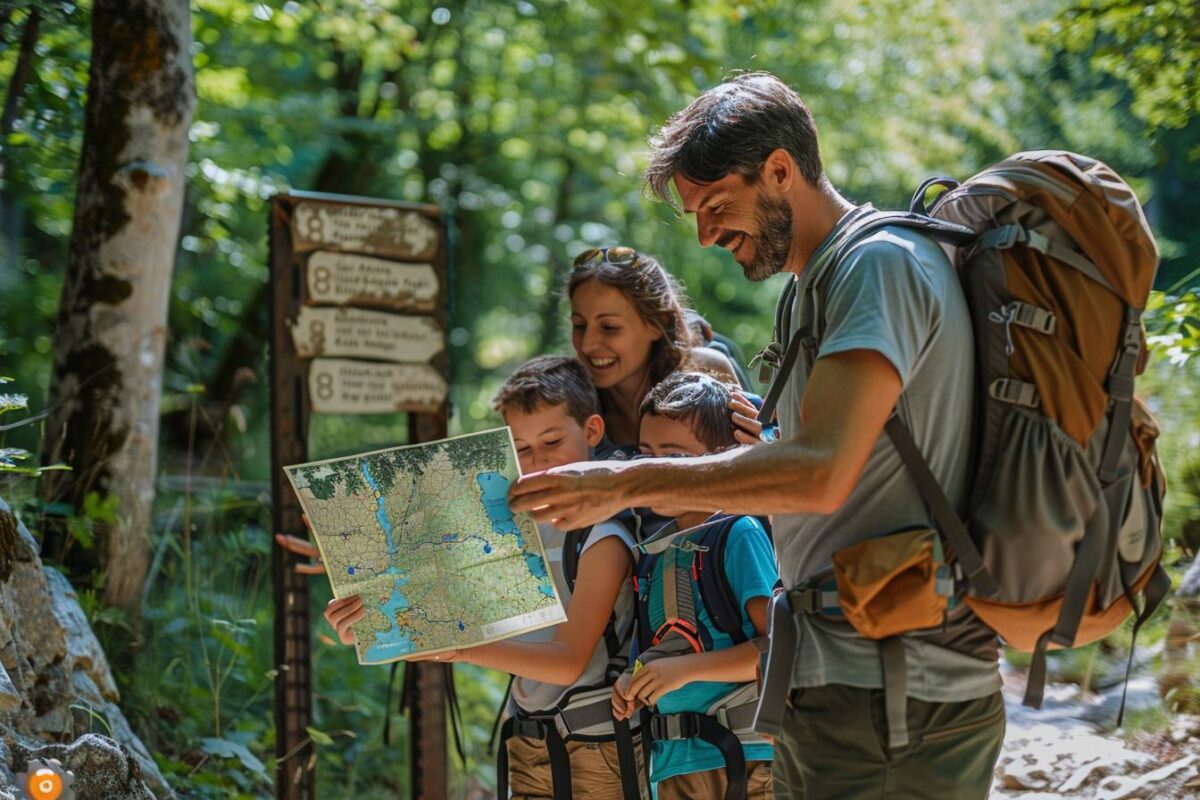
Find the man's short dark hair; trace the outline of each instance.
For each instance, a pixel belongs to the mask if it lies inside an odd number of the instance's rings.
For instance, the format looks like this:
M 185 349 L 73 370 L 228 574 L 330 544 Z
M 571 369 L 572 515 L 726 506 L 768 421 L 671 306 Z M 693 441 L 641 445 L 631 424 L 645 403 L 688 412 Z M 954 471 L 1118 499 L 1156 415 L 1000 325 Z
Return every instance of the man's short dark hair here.
M 770 73 L 755 72 L 738 75 L 704 92 L 686 108 L 672 116 L 651 140 L 652 153 L 645 177 L 647 187 L 654 196 L 670 204 L 676 205 L 670 190 L 671 179 L 678 173 L 696 183 L 707 184 L 735 172 L 754 184 L 765 160 L 775 149 L 784 149 L 792 156 L 805 180 L 814 187 L 820 184 L 823 173 L 817 130 L 812 114 L 796 92 Z
M 540 405 L 565 405 L 569 416 L 581 425 L 598 412 L 599 402 L 594 384 L 584 365 L 574 358 L 563 356 L 540 356 L 526 362 L 516 369 L 502 385 L 493 399 L 493 409 L 502 414 L 509 409 L 517 408 L 527 413 L 533 411 Z
M 639 410 L 641 416 L 663 416 L 683 423 L 689 426 L 698 440 L 711 452 L 723 450 L 738 444 L 734 434 L 735 429 L 729 404 L 732 396 L 731 388 L 713 377 L 699 372 L 674 372 L 654 387 L 643 400 Z

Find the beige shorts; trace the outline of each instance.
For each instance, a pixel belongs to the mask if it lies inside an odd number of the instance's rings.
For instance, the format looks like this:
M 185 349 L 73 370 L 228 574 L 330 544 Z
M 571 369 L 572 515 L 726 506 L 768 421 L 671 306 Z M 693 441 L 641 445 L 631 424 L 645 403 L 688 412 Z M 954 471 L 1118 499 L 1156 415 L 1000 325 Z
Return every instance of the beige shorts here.
M 571 780 L 573 796 L 582 800 L 623 800 L 618 758 L 615 742 L 592 743 L 568 741 L 565 745 L 571 765 Z M 548 751 L 545 742 L 527 737 L 515 736 L 508 741 L 509 768 L 509 786 L 513 800 L 540 800 L 553 798 L 553 784 Z M 638 769 L 638 781 L 645 798 L 643 762 L 639 736 L 635 735 L 634 740 Z
M 724 768 L 684 774 L 665 779 L 658 784 L 658 800 L 695 800 L 699 798 L 712 798 L 719 800 L 725 796 L 727 785 L 727 775 Z M 747 765 L 747 800 L 773 800 L 774 796 L 773 786 L 772 765 L 770 761 L 749 761 Z

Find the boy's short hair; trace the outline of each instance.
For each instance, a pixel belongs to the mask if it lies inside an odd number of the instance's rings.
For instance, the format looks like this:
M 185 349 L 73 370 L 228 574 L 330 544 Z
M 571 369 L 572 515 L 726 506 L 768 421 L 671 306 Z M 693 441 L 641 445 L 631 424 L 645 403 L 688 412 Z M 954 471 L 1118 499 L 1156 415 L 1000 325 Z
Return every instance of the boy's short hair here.
M 493 409 L 502 414 L 507 410 L 516 408 L 528 413 L 533 411 L 539 405 L 564 405 L 572 419 L 581 425 L 590 417 L 598 413 L 599 403 L 597 392 L 587 368 L 575 358 L 564 356 L 540 356 L 527 361 L 515 370 L 501 386 L 493 399 Z
M 689 425 L 697 439 L 710 451 L 723 450 L 738 444 L 734 434 L 735 428 L 729 406 L 732 396 L 732 388 L 706 373 L 678 371 L 669 375 L 649 392 L 639 407 L 640 416 L 663 416 Z

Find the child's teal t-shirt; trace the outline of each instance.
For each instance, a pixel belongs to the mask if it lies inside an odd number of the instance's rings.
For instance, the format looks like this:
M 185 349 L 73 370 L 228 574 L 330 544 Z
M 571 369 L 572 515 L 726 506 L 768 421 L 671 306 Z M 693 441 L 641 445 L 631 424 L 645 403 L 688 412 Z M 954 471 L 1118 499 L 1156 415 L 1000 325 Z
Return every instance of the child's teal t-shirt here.
M 752 517 L 742 517 L 736 521 L 727 536 L 723 568 L 730 587 L 743 613 L 743 634 L 752 639 L 758 635 L 745 612 L 746 602 L 757 597 L 770 597 L 779 576 L 772 543 L 759 521 Z M 682 774 L 724 768 L 725 760 L 716 747 L 698 738 L 679 740 L 656 740 L 653 744 L 651 763 L 651 782 L 655 783 Z M 697 680 L 663 696 L 657 705 L 658 713 L 668 714 L 688 711 L 705 712 L 721 697 L 734 689 L 737 684 Z M 649 579 L 649 619 L 655 629 L 664 622 L 662 590 L 663 582 L 662 568 L 668 559 L 659 558 Z M 693 581 L 692 588 L 699 625 L 708 631 L 714 652 L 734 646 L 732 638 L 717 629 L 706 612 L 697 583 Z M 746 760 L 772 760 L 773 746 L 765 744 L 743 745 Z M 698 539 L 703 531 L 697 531 L 686 538 Z

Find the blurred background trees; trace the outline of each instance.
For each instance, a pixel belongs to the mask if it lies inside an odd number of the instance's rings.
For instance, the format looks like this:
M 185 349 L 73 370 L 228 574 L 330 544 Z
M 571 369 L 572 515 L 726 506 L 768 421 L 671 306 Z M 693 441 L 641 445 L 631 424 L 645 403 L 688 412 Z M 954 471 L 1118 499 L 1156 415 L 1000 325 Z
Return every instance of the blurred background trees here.
M 487 398 L 510 368 L 526 357 L 568 347 L 561 286 L 572 256 L 589 246 L 624 243 L 655 254 L 684 282 L 696 308 L 751 353 L 767 340 L 777 282 L 749 285 L 726 253 L 700 250 L 692 223 L 643 198 L 640 176 L 648 136 L 667 116 L 733 69 L 770 69 L 799 90 L 817 117 L 830 178 L 853 199 L 898 208 L 929 172 L 963 177 L 1014 150 L 1056 147 L 1078 150 L 1108 161 L 1138 189 L 1159 236 L 1164 258 L 1151 317 L 1157 356 L 1146 386 L 1165 424 L 1164 458 L 1173 477 L 1200 471 L 1200 400 L 1195 395 L 1200 308 L 1192 288 L 1200 284 L 1200 129 L 1197 124 L 1200 11 L 1190 2 L 921 0 L 746 0 L 434 0 L 192 0 L 192 54 L 197 104 L 189 127 L 182 218 L 170 287 L 157 478 L 144 600 L 146 644 L 120 680 L 128 714 L 175 783 L 215 797 L 262 794 L 272 748 L 268 562 L 266 354 L 266 198 L 291 187 L 438 203 L 453 217 L 453 433 L 494 425 Z M 34 410 L 62 411 L 50 387 L 60 301 L 77 257 L 70 248 L 85 133 L 93 3 L 62 0 L 0 1 L 0 175 L 0 374 L 14 377 Z M 403 787 L 405 748 L 381 745 L 386 670 L 358 669 L 348 651 L 317 647 L 319 775 L 333 795 L 393 796 Z M 58 516 L 71 546 L 88 552 L 119 511 L 103 491 L 65 506 L 40 491 L 0 483 L 0 494 L 16 495 L 32 528 Z M 465 794 L 493 783 L 483 744 L 502 685 L 479 671 L 461 671 L 470 764 L 460 781 Z M 402 428 L 389 416 L 316 419 L 311 447 L 316 458 L 393 443 Z M 136 639 L 130 616 L 103 603 L 104 569 L 81 578 L 85 608 L 111 649 Z M 0 446 L 36 451 L 57 432 L 41 423 L 0 429 Z M 1194 501 L 1183 490 L 1170 496 L 1170 532 L 1195 531 Z

